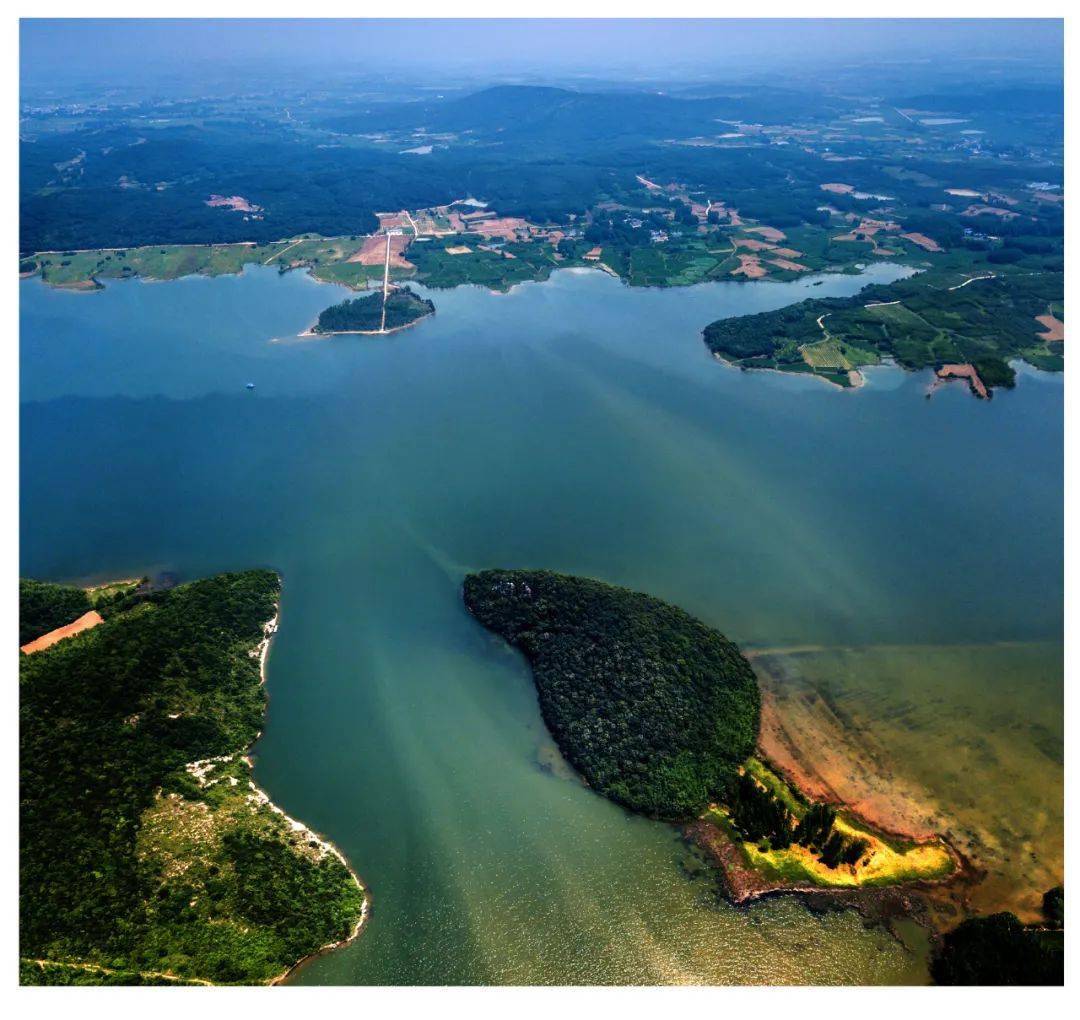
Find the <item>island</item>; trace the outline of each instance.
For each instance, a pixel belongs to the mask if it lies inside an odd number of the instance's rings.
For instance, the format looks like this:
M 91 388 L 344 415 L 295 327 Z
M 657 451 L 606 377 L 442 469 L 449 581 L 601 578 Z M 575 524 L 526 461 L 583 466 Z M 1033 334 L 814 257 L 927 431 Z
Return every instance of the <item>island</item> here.
M 357 937 L 369 911 L 369 893 L 336 847 L 281 811 L 253 781 L 249 749 L 260 733 L 265 712 L 264 670 L 278 612 L 281 580 L 271 571 L 257 570 L 217 576 L 164 590 L 140 581 L 87 590 L 23 581 L 24 624 L 38 630 L 78 614 L 97 597 L 98 624 L 20 657 L 20 979 L 23 984 L 269 984 L 278 982 L 303 960 Z
M 432 301 L 419 297 L 408 287 L 390 289 L 387 294 L 375 293 L 359 298 L 347 300 L 324 310 L 319 316 L 318 320 L 305 335 L 323 336 L 356 334 L 363 335 L 374 335 L 391 333 L 410 327 L 422 319 L 434 314 L 435 307 Z
M 542 716 L 561 753 L 592 789 L 634 812 L 680 824 L 722 869 L 729 899 L 739 904 L 770 893 L 850 890 L 913 882 L 939 882 L 957 875 L 962 864 L 944 839 L 906 840 L 878 830 L 843 805 L 811 800 L 757 752 L 762 702 L 754 670 L 735 644 L 685 611 L 648 595 L 593 580 L 538 570 L 488 570 L 464 578 L 463 603 L 477 621 L 522 652 L 531 666 Z

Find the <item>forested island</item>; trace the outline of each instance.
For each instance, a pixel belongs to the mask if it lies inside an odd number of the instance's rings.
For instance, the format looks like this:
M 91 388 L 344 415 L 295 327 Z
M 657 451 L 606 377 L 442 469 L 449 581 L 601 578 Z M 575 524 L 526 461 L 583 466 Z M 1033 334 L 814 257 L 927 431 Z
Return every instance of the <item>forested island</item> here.
M 266 700 L 261 673 L 276 618 L 281 583 L 275 573 L 261 570 L 216 576 L 163 591 L 135 582 L 92 591 L 23 581 L 23 628 L 51 627 L 82 612 L 85 599 L 109 591 L 98 603 L 101 623 L 20 659 L 20 944 L 22 984 L 273 983 L 304 958 L 356 936 L 367 913 L 367 893 L 340 853 L 330 844 L 283 814 L 253 782 L 246 752 L 262 729 Z
M 635 812 L 683 824 L 723 869 L 730 898 L 739 903 L 773 891 L 862 888 L 914 881 L 941 881 L 957 872 L 957 857 L 942 840 L 906 841 L 878 831 L 840 805 L 811 801 L 756 753 L 760 719 L 760 695 L 753 669 L 733 642 L 684 611 L 650 596 L 589 579 L 543 571 L 489 570 L 467 576 L 462 590 L 466 607 L 479 622 L 522 651 L 531 665 L 543 718 L 565 758 L 596 791 Z
M 319 335 L 388 333 L 408 327 L 423 318 L 434 314 L 435 307 L 432 301 L 419 297 L 408 287 L 392 289 L 384 300 L 381 292 L 354 299 L 347 300 L 323 310 L 310 332 Z

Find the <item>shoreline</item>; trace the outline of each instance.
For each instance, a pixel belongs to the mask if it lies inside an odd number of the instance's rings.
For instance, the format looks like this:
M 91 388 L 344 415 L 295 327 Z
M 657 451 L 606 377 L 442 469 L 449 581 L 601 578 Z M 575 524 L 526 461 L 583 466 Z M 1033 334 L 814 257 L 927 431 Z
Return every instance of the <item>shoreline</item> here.
M 731 361 L 718 352 L 714 352 L 705 347 L 709 355 L 717 362 L 724 367 L 735 371 L 759 373 L 772 373 L 791 378 L 804 378 L 815 379 L 841 392 L 851 392 L 864 388 L 866 379 L 857 369 L 852 369 L 847 372 L 851 385 L 844 386 L 821 374 L 813 371 L 788 371 L 780 368 L 770 367 L 745 366 L 735 362 Z M 749 282 L 761 282 L 759 281 L 745 281 Z M 852 376 L 857 377 L 857 382 Z
M 314 329 L 314 325 L 301 333 L 297 334 L 297 338 L 312 339 L 335 336 L 377 336 L 388 335 L 399 332 L 412 327 L 435 314 L 433 312 L 429 312 L 407 323 L 387 329 L 371 330 L 352 330 L 319 332 Z
M 747 907 L 760 900 L 787 895 L 798 896 L 816 900 L 833 900 L 844 905 L 858 908 L 861 901 L 871 901 L 890 896 L 909 897 L 969 881 L 974 876 L 974 870 L 966 857 L 943 835 L 934 837 L 947 851 L 955 870 L 940 878 L 923 878 L 878 885 L 821 885 L 793 882 L 768 878 L 744 861 L 739 845 L 716 825 L 704 819 L 696 819 L 681 826 L 684 839 L 701 849 L 713 860 L 722 882 L 726 899 L 735 907 Z M 845 805 L 839 805 L 851 817 L 859 820 L 870 829 L 876 828 Z
M 300 958 L 279 974 L 265 982 L 269 986 L 278 985 L 298 968 L 309 961 L 355 941 L 361 933 L 370 916 L 372 898 L 369 888 L 365 885 L 344 854 L 333 842 L 291 816 L 278 806 L 260 786 L 249 780 L 249 786 L 259 806 L 265 806 L 278 815 L 288 824 L 292 832 L 310 843 L 315 843 L 323 855 L 329 854 L 337 858 L 347 871 L 362 896 L 360 915 L 349 936 L 326 944 Z M 275 614 L 263 626 L 263 638 L 250 653 L 259 658 L 260 686 L 265 687 L 267 682 L 267 664 L 271 642 L 279 627 L 280 599 L 275 606 Z M 254 764 L 251 758 L 254 743 L 241 753 L 241 757 L 254 772 Z M 261 731 L 256 740 L 262 736 Z

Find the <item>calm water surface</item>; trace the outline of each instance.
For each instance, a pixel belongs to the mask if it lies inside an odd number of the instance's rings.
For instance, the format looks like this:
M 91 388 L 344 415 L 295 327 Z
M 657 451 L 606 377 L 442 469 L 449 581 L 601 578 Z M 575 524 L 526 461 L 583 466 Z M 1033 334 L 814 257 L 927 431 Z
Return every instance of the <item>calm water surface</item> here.
M 848 912 L 815 915 L 787 897 L 739 910 L 727 906 L 672 828 L 629 816 L 548 766 L 551 751 L 524 661 L 470 621 L 458 598 L 464 572 L 491 566 L 544 567 L 603 578 L 672 600 L 746 645 L 824 647 L 813 681 L 835 684 L 853 711 L 945 800 L 993 837 L 998 871 L 1023 868 L 1023 854 L 1061 861 L 1062 380 L 1025 372 L 1015 391 L 978 404 L 958 385 L 924 399 L 928 376 L 874 369 L 864 390 L 843 393 L 814 380 L 732 371 L 709 359 L 699 332 L 713 318 L 774 308 L 809 296 L 844 295 L 899 271 L 878 265 L 869 279 L 837 276 L 798 283 L 713 284 L 671 291 L 633 290 L 602 274 L 565 272 L 500 296 L 473 287 L 435 293 L 436 317 L 391 338 L 294 339 L 343 290 L 257 268 L 240 277 L 118 284 L 88 296 L 22 283 L 22 573 L 54 579 L 93 579 L 168 570 L 186 579 L 229 569 L 271 565 L 285 576 L 281 626 L 269 663 L 270 716 L 257 750 L 257 777 L 284 809 L 336 840 L 374 892 L 373 922 L 358 943 L 301 969 L 296 983 L 925 982 L 925 939 L 909 933 L 906 944 Z M 1034 792 L 1017 799 L 1007 838 L 982 792 L 1023 772 Z M 875 649 L 926 649 L 906 656 Z

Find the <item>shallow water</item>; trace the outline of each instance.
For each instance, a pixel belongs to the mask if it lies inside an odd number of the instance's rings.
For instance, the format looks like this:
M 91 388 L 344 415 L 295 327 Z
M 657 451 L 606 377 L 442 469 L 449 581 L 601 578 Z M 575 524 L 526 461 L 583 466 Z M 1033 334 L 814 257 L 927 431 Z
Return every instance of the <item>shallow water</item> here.
M 946 722 L 919 704 L 923 658 L 897 656 L 890 668 L 911 679 L 909 712 L 897 768 L 918 771 L 954 752 L 956 726 L 988 728 L 1022 749 L 1061 730 L 1062 387 L 1060 377 L 1025 372 L 1016 390 L 979 404 L 959 385 L 924 398 L 929 378 L 879 368 L 859 392 L 840 392 L 816 380 L 726 369 L 708 356 L 699 332 L 713 318 L 776 307 L 809 296 L 851 294 L 869 280 L 842 275 L 797 283 L 713 284 L 675 291 L 633 290 L 602 274 L 565 272 L 500 296 L 473 287 L 434 293 L 436 317 L 390 338 L 293 339 L 341 291 L 298 275 L 251 268 L 242 277 L 117 284 L 89 296 L 22 283 L 22 573 L 43 578 L 91 579 L 168 570 L 184 578 L 263 564 L 285 576 L 281 628 L 269 661 L 270 715 L 257 751 L 257 778 L 284 809 L 336 840 L 374 891 L 373 921 L 359 942 L 302 968 L 296 983 L 924 982 L 925 941 L 901 942 L 849 912 L 816 915 L 786 897 L 737 911 L 724 903 L 672 828 L 628 815 L 541 763 L 549 746 L 524 662 L 472 622 L 459 603 L 462 574 L 488 566 L 544 567 L 600 577 L 673 600 L 747 645 L 962 646 L 933 675 L 951 705 Z M 1043 759 L 1052 794 L 1009 819 L 1014 841 L 1061 842 L 1060 762 Z M 896 679 L 823 660 L 812 681 L 839 683 L 875 726 L 875 697 Z M 957 802 L 968 776 L 988 788 L 1009 779 L 1000 755 L 978 755 L 937 789 Z M 1047 656 L 994 669 L 996 642 L 1040 643 Z M 963 806 L 991 827 L 992 798 Z

